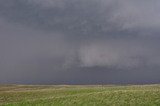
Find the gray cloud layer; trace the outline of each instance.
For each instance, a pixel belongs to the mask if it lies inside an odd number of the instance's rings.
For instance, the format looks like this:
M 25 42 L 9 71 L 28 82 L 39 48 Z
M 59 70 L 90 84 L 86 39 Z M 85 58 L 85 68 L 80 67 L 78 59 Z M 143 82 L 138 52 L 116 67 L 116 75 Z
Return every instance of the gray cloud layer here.
M 155 1 L 145 0 L 102 0 L 72 0 L 68 1 L 64 0 L 0 0 L 0 83 L 30 83 L 45 84 L 54 83 L 59 84 L 63 83 L 72 84 L 83 84 L 88 83 L 92 84 L 111 83 L 159 83 L 160 81 L 159 74 L 160 76 L 160 51 L 159 42 L 160 38 L 159 34 L 160 22 L 160 16 L 159 12 L 160 8 L 160 1 L 156 0 Z

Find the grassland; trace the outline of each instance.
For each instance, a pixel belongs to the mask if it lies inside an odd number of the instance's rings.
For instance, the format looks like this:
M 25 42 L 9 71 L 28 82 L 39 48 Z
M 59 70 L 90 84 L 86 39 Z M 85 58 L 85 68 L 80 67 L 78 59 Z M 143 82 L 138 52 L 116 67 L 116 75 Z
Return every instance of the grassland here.
M 0 106 L 160 106 L 160 85 L 124 85 L 126 86 L 118 85 L 96 85 L 80 86 L 82 85 L 74 86 L 63 85 L 47 86 L 43 86 L 35 85 L 37 86 L 27 85 L 0 85 Z

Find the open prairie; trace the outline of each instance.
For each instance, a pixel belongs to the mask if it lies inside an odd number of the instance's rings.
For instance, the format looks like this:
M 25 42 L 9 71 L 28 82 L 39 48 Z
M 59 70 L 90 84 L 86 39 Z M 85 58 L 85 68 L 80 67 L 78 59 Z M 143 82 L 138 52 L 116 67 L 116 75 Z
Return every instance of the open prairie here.
M 0 105 L 3 106 L 160 106 L 160 85 L 1 85 L 0 88 Z

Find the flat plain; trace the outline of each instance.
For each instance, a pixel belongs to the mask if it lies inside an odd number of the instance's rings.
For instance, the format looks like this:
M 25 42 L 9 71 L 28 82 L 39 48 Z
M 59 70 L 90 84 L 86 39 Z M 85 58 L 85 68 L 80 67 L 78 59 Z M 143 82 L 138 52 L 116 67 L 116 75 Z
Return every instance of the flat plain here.
M 0 85 L 0 106 L 160 106 L 160 85 L 158 84 L 155 84 L 151 85 Z

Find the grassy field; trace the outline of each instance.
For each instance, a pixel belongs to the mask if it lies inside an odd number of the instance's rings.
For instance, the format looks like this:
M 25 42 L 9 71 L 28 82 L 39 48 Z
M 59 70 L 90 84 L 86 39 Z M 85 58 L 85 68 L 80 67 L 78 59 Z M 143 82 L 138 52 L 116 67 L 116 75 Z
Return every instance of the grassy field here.
M 77 86 L 61 85 L 49 86 L 45 86 L 19 85 L 0 85 L 0 106 L 160 106 L 160 85 L 124 85 L 126 86 L 120 85 L 103 85 L 80 86 L 82 85 Z

